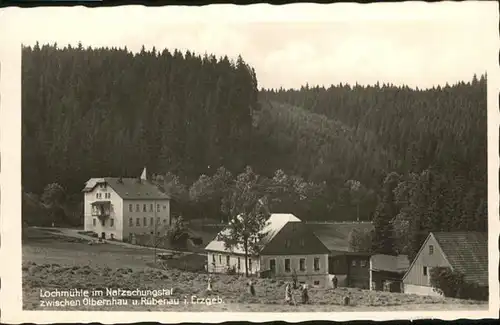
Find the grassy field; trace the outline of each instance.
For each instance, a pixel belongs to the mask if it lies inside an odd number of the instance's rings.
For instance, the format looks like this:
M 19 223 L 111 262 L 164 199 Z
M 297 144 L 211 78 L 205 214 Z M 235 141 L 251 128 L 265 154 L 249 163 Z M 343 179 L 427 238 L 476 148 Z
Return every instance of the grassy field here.
M 256 296 L 252 296 L 247 292 L 246 279 L 237 276 L 221 275 L 213 275 L 213 292 L 206 292 L 208 275 L 202 272 L 198 273 L 178 270 L 179 266 L 183 264 L 182 259 L 190 263 L 199 263 L 201 256 L 192 255 L 183 257 L 174 263 L 167 263 L 166 269 L 154 268 L 152 250 L 129 248 L 111 244 L 89 245 L 82 240 L 64 238 L 55 234 L 39 232 L 30 234 L 23 242 L 23 309 L 66 310 L 126 310 L 205 311 L 309 311 L 402 310 L 468 310 L 487 309 L 487 304 L 461 300 L 369 291 L 347 288 L 340 288 L 336 290 L 315 288 L 310 289 L 310 304 L 304 305 L 290 306 L 284 303 L 284 282 L 270 279 L 255 279 Z M 47 306 L 66 298 L 41 298 L 41 292 L 60 290 L 80 289 L 85 290 L 101 290 L 105 292 L 106 288 L 127 290 L 168 289 L 174 290 L 170 296 L 158 297 L 162 302 L 179 304 L 156 305 L 143 298 L 152 298 L 151 292 L 145 296 L 113 297 L 104 295 L 96 297 L 91 301 L 106 301 L 115 303 L 111 305 L 96 305 L 86 304 L 91 300 L 80 298 L 69 298 L 76 306 Z M 200 298 L 220 298 L 209 304 L 205 301 L 192 304 L 192 296 Z M 342 302 L 345 296 L 350 296 L 351 306 L 343 306 Z M 295 296 L 298 302 L 301 296 L 296 291 Z

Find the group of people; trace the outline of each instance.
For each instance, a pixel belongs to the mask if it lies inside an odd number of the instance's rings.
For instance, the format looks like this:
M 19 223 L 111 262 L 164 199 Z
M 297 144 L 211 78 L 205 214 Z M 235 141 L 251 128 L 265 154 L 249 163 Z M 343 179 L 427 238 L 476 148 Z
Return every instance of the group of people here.
M 285 302 L 289 304 L 296 304 L 296 302 L 293 295 L 292 288 L 292 284 L 288 282 L 285 287 Z M 302 304 L 306 304 L 309 303 L 309 299 L 308 288 L 307 284 L 303 284 L 300 288 L 301 292 Z M 294 284 L 294 289 L 296 288 L 296 284 Z
M 285 288 L 285 302 L 289 304 L 296 304 L 295 298 L 294 298 L 292 290 L 297 288 L 297 278 L 293 278 L 293 284 L 287 281 Z M 306 304 L 309 303 L 308 285 L 303 283 L 300 287 L 302 304 Z M 255 289 L 253 281 L 250 280 L 247 284 L 248 289 L 250 294 L 255 296 Z M 208 277 L 207 290 L 209 292 L 213 291 L 212 283 L 213 281 L 211 276 Z

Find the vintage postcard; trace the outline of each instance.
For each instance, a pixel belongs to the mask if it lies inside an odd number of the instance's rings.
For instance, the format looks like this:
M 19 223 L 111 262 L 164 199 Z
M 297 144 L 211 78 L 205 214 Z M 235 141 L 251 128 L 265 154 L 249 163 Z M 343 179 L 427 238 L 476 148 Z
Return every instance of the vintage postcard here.
M 445 319 L 499 317 L 498 114 L 499 75 L 498 6 L 496 2 L 427 3 L 407 2 L 398 4 L 317 4 L 189 7 L 41 8 L 29 9 L 5 8 L 0 11 L 1 115 L 1 321 L 7 323 L 97 322 L 114 323 L 145 321 L 174 322 L 273 321 L 440 318 Z

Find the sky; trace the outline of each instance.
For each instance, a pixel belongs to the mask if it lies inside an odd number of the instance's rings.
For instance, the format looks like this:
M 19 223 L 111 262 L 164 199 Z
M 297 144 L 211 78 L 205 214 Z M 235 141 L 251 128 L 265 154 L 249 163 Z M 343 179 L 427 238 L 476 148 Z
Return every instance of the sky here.
M 424 88 L 439 84 L 471 80 L 474 73 L 483 74 L 498 55 L 498 6 L 496 2 L 428 3 L 365 4 L 348 4 L 317 5 L 307 4 L 280 6 L 258 5 L 240 7 L 229 5 L 217 5 L 205 7 L 163 7 L 151 8 L 136 6 L 127 6 L 111 8 L 40 8 L 28 9 L 8 8 L 0 11 L 0 35 L 30 45 L 37 41 L 41 43 L 76 44 L 81 41 L 84 46 L 126 46 L 133 51 L 139 50 L 141 46 L 195 51 L 200 54 L 212 53 L 218 56 L 227 55 L 235 59 L 240 53 L 244 60 L 255 69 L 260 88 L 297 88 L 307 83 L 311 85 L 326 85 L 344 83 L 374 84 L 378 81 Z

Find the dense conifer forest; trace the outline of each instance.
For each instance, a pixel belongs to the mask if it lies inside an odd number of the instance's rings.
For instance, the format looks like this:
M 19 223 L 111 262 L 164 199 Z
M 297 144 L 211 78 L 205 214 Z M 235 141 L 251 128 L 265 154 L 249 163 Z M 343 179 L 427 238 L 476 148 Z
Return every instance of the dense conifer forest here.
M 180 211 L 187 219 L 203 216 L 220 219 L 220 205 L 230 180 L 249 169 L 261 176 L 268 188 L 280 188 L 272 193 L 281 198 L 270 206 L 276 212 L 292 212 L 306 220 L 372 220 L 375 226 L 375 233 L 351 233 L 353 250 L 413 253 L 429 230 L 487 230 L 487 175 L 486 76 L 471 76 L 471 80 L 425 90 L 391 85 L 333 85 L 327 88 L 305 85 L 299 89 L 258 89 L 258 75 L 240 56 L 234 60 L 174 50 L 142 50 L 135 55 L 126 49 L 108 48 L 61 47 L 39 44 L 23 48 L 22 75 L 22 167 L 23 191 L 33 197 L 41 197 L 48 184 L 57 183 L 63 188 L 67 202 L 79 202 L 84 182 L 94 176 L 138 176 L 145 165 L 154 175 L 154 181 L 175 195 Z

